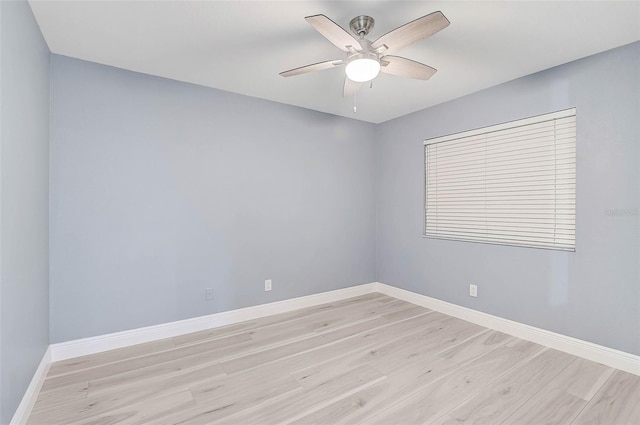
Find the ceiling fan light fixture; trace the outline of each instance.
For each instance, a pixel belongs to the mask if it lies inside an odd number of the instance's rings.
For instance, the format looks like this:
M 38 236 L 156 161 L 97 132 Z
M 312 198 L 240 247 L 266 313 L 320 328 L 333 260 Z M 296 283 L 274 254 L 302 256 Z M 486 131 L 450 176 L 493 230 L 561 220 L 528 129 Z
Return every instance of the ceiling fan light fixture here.
M 352 60 L 350 60 L 345 69 L 347 77 L 354 82 L 367 82 L 375 78 L 378 74 L 380 70 L 380 63 L 378 59 L 375 55 L 370 55 L 363 54 L 355 56 Z

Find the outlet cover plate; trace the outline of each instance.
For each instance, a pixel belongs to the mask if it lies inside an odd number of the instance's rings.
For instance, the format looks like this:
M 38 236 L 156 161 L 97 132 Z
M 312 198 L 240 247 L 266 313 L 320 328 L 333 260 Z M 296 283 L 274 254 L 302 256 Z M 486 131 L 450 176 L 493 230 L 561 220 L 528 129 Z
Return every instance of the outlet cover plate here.
M 470 283 L 469 290 L 469 295 L 472 297 L 477 297 L 477 285 L 471 284 Z
M 271 279 L 267 279 L 266 281 L 265 279 L 265 291 L 271 291 L 272 289 L 272 281 Z

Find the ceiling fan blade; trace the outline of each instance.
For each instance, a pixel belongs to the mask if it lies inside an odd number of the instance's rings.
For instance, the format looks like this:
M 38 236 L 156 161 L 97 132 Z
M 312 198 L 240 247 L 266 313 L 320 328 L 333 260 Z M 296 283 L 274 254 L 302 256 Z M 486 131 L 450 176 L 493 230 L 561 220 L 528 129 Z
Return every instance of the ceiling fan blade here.
M 399 50 L 407 45 L 428 37 L 447 27 L 450 23 L 443 13 L 438 11 L 417 19 L 391 31 L 382 36 L 372 43 L 373 49 L 387 48 L 382 52 L 387 53 Z
M 321 14 L 317 15 L 305 17 L 305 20 L 327 39 L 336 46 L 346 52 L 351 52 L 350 46 L 360 51 L 362 48 L 358 40 L 351 35 L 341 27 L 326 16 Z
M 350 97 L 352 96 L 359 90 L 363 83 L 355 82 L 351 80 L 347 77 L 345 77 L 345 81 L 343 91 L 343 97 Z
M 436 69 L 426 65 L 403 57 L 395 56 L 385 56 L 381 58 L 381 66 L 380 71 L 388 74 L 415 79 L 426 80 L 430 79 L 437 71 Z
M 311 72 L 318 71 L 335 67 L 340 66 L 344 64 L 344 60 L 331 60 L 329 61 L 321 62 L 285 71 L 280 73 L 281 76 L 286 77 L 294 76 Z

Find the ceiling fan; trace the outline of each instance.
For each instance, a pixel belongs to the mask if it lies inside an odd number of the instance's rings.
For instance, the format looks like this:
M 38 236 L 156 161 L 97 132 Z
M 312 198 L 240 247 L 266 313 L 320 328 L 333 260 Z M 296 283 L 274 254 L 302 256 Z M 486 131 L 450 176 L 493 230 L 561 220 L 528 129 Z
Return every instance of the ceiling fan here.
M 365 38 L 374 26 L 375 22 L 373 18 L 365 15 L 358 16 L 351 20 L 350 29 L 358 38 L 354 37 L 326 16 L 321 14 L 305 17 L 306 21 L 328 40 L 347 54 L 345 59 L 338 59 L 321 62 L 285 71 L 280 73 L 283 77 L 288 77 L 345 65 L 346 76 L 343 91 L 343 97 L 351 96 L 361 87 L 362 83 L 370 81 L 376 77 L 380 71 L 389 74 L 416 79 L 427 80 L 433 76 L 437 70 L 424 64 L 392 54 L 410 44 L 430 36 L 447 27 L 450 23 L 441 11 L 437 11 L 412 21 L 389 32 L 372 42 Z

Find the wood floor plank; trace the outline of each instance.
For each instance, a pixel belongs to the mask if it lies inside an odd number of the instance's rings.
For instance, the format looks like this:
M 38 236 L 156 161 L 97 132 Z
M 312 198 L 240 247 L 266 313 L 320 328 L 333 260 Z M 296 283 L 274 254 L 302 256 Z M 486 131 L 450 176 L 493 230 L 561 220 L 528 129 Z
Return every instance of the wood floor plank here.
M 412 308 L 411 304 L 398 300 L 388 300 L 384 298 L 376 298 L 372 300 L 350 303 L 343 306 L 325 309 L 293 319 L 261 326 L 257 325 L 245 331 L 256 342 L 266 342 L 294 340 L 309 337 L 309 330 L 325 333 L 343 327 L 349 326 L 355 322 L 367 320 L 391 312 Z M 200 343 L 211 339 L 195 341 L 195 343 Z
M 125 360 L 159 352 L 174 348 L 175 346 L 171 339 L 165 339 L 154 341 L 96 354 L 83 356 L 52 363 L 47 376 L 50 377 L 76 372 L 122 360 Z
M 274 325 L 295 323 L 299 319 L 311 318 L 315 317 L 318 321 L 318 315 L 324 314 L 330 317 L 343 308 L 347 309 L 364 305 L 382 305 L 386 303 L 395 301 L 395 299 L 378 293 L 374 293 L 342 300 L 332 303 L 321 304 L 307 308 L 265 317 L 253 320 L 178 336 L 172 338 L 173 343 L 177 346 L 190 344 L 208 340 L 216 339 L 227 336 L 252 330 L 257 328 L 266 327 Z
M 485 333 L 481 333 L 439 353 L 438 356 L 455 364 L 461 365 L 473 359 L 477 358 L 498 347 L 505 345 L 517 350 L 528 351 L 528 346 L 521 344 L 522 340 L 498 331 L 488 329 Z
M 207 361 L 194 363 L 193 356 L 188 358 L 180 359 L 173 362 L 158 364 L 136 370 L 129 373 L 110 376 L 90 381 L 87 396 L 90 398 L 103 397 L 107 395 L 125 390 L 132 392 L 141 387 L 166 385 L 181 386 L 187 388 L 202 381 L 224 376 L 226 374 L 219 363 Z M 206 353 L 198 356 L 206 360 Z
M 325 375 L 329 375 L 340 369 L 348 370 L 361 365 L 366 365 L 374 367 L 387 356 L 392 356 L 395 352 L 389 347 L 397 345 L 394 341 L 388 343 L 383 340 L 359 350 L 354 350 L 343 356 L 323 362 L 320 362 L 310 367 L 297 371 L 291 373 L 292 376 L 302 382 L 309 382 L 315 380 L 322 380 L 327 379 Z M 408 336 L 416 341 L 417 346 L 420 342 L 417 337 L 419 333 L 423 333 L 427 330 L 432 329 L 436 331 L 441 331 L 446 328 L 442 321 L 437 321 L 428 325 L 421 327 L 421 331 L 407 332 Z M 399 341 L 405 337 L 400 336 Z
M 490 331 L 450 348 L 433 358 L 414 363 L 409 363 L 403 368 L 382 382 L 344 398 L 298 420 L 296 424 L 344 424 L 369 422 L 369 418 L 385 411 L 389 408 L 427 386 L 436 383 L 442 378 L 458 369 L 458 363 L 466 363 L 487 354 L 509 342 L 514 338 L 494 331 Z M 298 377 L 301 384 L 305 385 L 301 377 L 308 381 L 314 379 L 314 374 L 330 373 L 334 366 L 334 362 L 325 366 L 326 370 L 310 368 L 299 372 Z M 512 351 L 525 351 L 516 346 Z M 542 349 L 534 344 L 527 343 L 536 349 Z
M 261 364 L 255 367 L 256 370 L 265 369 L 279 370 L 283 373 L 291 374 L 307 368 L 311 365 L 322 363 L 331 362 L 338 358 L 355 352 L 360 353 L 372 346 L 385 343 L 390 340 L 415 332 L 416 328 L 430 325 L 448 317 L 438 313 L 429 313 L 416 316 L 412 318 L 394 323 L 388 323 L 377 328 L 371 328 L 356 335 L 334 342 L 329 343 L 307 351 L 298 353 L 292 356 Z M 252 369 L 244 369 L 245 372 Z
M 640 424 L 640 376 L 633 375 L 622 371 L 616 370 L 606 382 L 601 389 L 592 399 L 572 424 L 577 425 L 614 424 L 623 425 L 631 425 Z
M 429 326 L 422 326 L 419 332 L 414 332 L 389 343 L 384 342 L 333 361 L 329 364 L 321 363 L 315 366 L 293 373 L 292 376 L 302 382 L 326 379 L 324 375 L 334 373 L 334 369 L 350 369 L 360 365 L 367 365 L 375 368 L 388 375 L 396 371 L 417 363 L 424 364 L 427 359 L 457 344 L 455 336 L 461 330 L 456 326 L 465 323 L 451 317 L 434 323 Z M 477 333 L 477 328 L 465 326 L 469 334 Z M 429 343 L 425 343 L 425 335 L 430 335 Z
M 64 404 L 54 407 L 41 410 L 37 412 L 33 412 L 30 417 L 28 423 L 33 424 L 51 425 L 60 424 L 68 424 L 80 421 L 87 421 L 91 418 L 121 409 L 129 409 L 142 403 L 162 397 L 169 396 L 181 392 L 185 392 L 185 388 L 157 386 L 145 386 L 143 390 L 132 392 L 126 390 L 116 393 L 112 393 L 105 397 L 93 398 L 88 397 L 78 401 Z
M 155 398 L 148 399 L 124 408 L 114 409 L 74 422 L 65 422 L 69 425 L 88 425 L 145 424 L 162 423 L 163 419 L 174 412 L 179 411 L 183 411 L 194 406 L 194 401 L 191 393 L 188 389 L 184 391 L 178 392 Z
M 281 374 L 277 371 L 257 377 L 253 374 L 239 374 L 232 378 L 228 377 L 220 378 L 204 384 L 192 387 L 192 392 L 197 405 L 192 408 L 164 417 L 162 422 L 175 424 L 190 423 L 204 423 L 208 424 L 218 420 L 275 400 L 279 400 L 284 395 L 288 395 L 287 398 L 302 390 L 301 386 L 290 376 Z
M 249 424 L 254 423 L 277 424 L 285 424 L 316 410 L 333 401 L 347 396 L 359 390 L 383 381 L 387 378 L 369 366 L 360 366 L 351 370 L 339 372 L 322 380 L 316 381 L 306 387 L 304 391 L 299 392 L 275 403 L 268 404 L 258 409 L 247 410 L 241 414 L 226 418 L 219 423 L 226 423 Z
M 498 424 L 503 421 L 556 376 L 574 360 L 574 356 L 554 350 L 548 349 L 529 361 L 523 363 L 496 381 L 485 391 L 480 392 L 460 406 L 452 410 L 448 415 L 460 424 Z
M 310 318 L 314 321 L 304 325 L 309 329 L 323 333 L 335 329 L 346 326 L 353 322 L 375 316 L 381 316 L 395 321 L 395 316 L 401 316 L 410 317 L 430 310 L 414 306 L 409 303 L 399 300 L 381 303 L 378 299 L 376 304 L 365 306 L 358 306 L 357 310 L 350 308 L 346 315 L 344 311 L 337 311 L 327 316 L 319 318 Z
M 559 388 L 574 396 L 581 398 L 587 401 L 591 400 L 596 393 L 609 378 L 615 370 L 604 365 L 580 358 L 576 358 L 573 362 L 558 375 L 548 386 L 548 388 Z
M 432 384 L 421 388 L 403 401 L 388 408 L 373 421 L 374 424 L 383 424 L 397 421 L 401 423 L 416 424 L 433 423 L 449 411 L 454 409 L 468 398 L 480 392 L 487 385 L 508 371 L 540 350 L 540 347 L 532 343 L 521 341 L 516 346 L 502 346 L 490 351 L 490 355 L 485 355 L 457 369 L 452 373 Z
M 545 423 L 550 424 L 568 424 L 574 419 L 613 371 L 611 368 L 584 359 L 576 358 L 561 372 L 520 407 L 502 423 L 506 425 L 531 424 Z
M 299 353 L 317 348 L 363 332 L 369 329 L 379 327 L 389 323 L 387 320 L 381 317 L 376 318 L 362 322 L 324 334 L 276 347 L 272 349 L 244 356 L 233 360 L 222 362 L 222 366 L 227 373 L 231 374 L 256 367 L 268 362 L 274 361 L 283 358 L 293 356 Z
M 550 424 L 569 424 L 578 414 L 587 403 L 584 399 L 574 396 L 563 389 L 555 388 L 541 390 L 505 420 L 501 425 L 527 425 Z
M 407 305 L 411 308 L 404 308 L 400 309 L 398 308 L 393 311 L 381 312 L 382 316 L 392 321 L 402 320 L 408 318 L 431 311 L 431 310 L 425 308 L 420 306 L 416 306 L 406 303 L 405 306 Z
M 206 354 L 209 360 L 228 359 L 241 353 L 249 355 L 255 354 L 257 349 L 263 350 L 269 347 L 264 341 L 276 341 L 276 345 L 283 344 L 289 340 L 300 340 L 302 336 L 313 337 L 313 335 L 309 335 L 309 330 L 298 327 L 278 328 L 273 333 L 274 328 L 267 327 L 268 334 L 262 333 L 262 328 L 253 331 L 212 340 L 207 340 L 189 345 L 182 345 L 177 348 L 154 354 L 152 358 L 148 356 L 136 357 L 130 360 L 112 363 L 82 371 L 55 377 L 46 381 L 42 391 L 46 392 L 73 383 L 79 379 L 96 381 L 96 377 L 104 374 L 105 369 L 109 371 L 109 381 L 120 379 L 124 380 L 140 374 L 140 369 L 145 364 L 151 362 L 156 364 L 154 371 L 156 372 L 176 367 L 181 368 L 185 358 L 197 363 L 202 360 L 202 354 Z M 376 318 L 368 313 L 370 307 L 366 307 L 364 317 Z M 337 333 L 350 333 L 349 329 L 340 329 Z M 309 344 L 306 342 L 301 342 L 297 345 Z M 381 305 L 388 305 L 393 304 L 389 302 Z M 100 384 L 95 382 L 94 387 Z M 254 340 L 257 336 L 258 340 Z
M 286 349 L 282 346 L 292 347 L 298 347 L 313 345 L 318 341 L 324 342 L 333 340 L 337 336 L 354 333 L 350 329 L 355 325 L 375 327 L 375 323 L 386 323 L 377 314 L 385 315 L 388 311 L 395 312 L 411 308 L 410 304 L 403 302 L 396 302 L 391 299 L 375 299 L 376 305 L 368 303 L 353 303 L 348 306 L 353 309 L 352 314 L 346 315 L 350 320 L 340 319 L 344 323 L 339 324 L 335 321 L 319 330 L 315 333 L 328 335 L 309 340 L 317 336 L 309 332 L 308 322 L 301 320 L 287 326 L 271 325 L 259 327 L 242 334 L 238 334 L 222 338 L 203 340 L 197 343 L 193 342 L 189 345 L 184 344 L 175 349 L 174 356 L 179 352 L 184 356 L 189 356 L 192 351 L 198 354 L 202 352 L 201 348 L 220 344 L 231 338 L 239 338 L 247 335 L 250 340 L 235 344 L 231 347 L 222 349 L 215 353 L 208 351 L 210 355 L 217 354 L 210 360 L 229 361 L 240 357 L 251 356 L 260 358 L 263 351 L 281 352 Z M 420 311 L 427 311 L 425 308 Z
M 58 391 L 40 392 L 33 408 L 33 412 L 37 412 L 41 410 L 58 406 L 76 401 L 86 398 L 88 393 L 89 383 L 88 381 L 81 381 L 62 388 Z
M 631 375 L 402 301 L 380 294 L 370 294 L 136 346 L 68 360 L 52 365 L 29 418 L 28 425 L 85 424 L 291 424 L 426 424 L 488 423 L 497 425 L 550 423 L 561 424 L 640 424 L 640 377 Z
M 244 332 L 252 337 L 254 341 L 270 340 L 295 337 L 297 328 L 293 329 L 287 322 L 303 319 L 308 320 L 314 317 L 320 321 L 323 314 L 330 318 L 341 308 L 372 308 L 380 307 L 381 314 L 394 310 L 386 306 L 390 303 L 396 303 L 397 308 L 409 306 L 411 304 L 377 293 L 374 293 L 311 307 L 306 309 L 275 315 L 260 319 L 180 336 L 109 351 L 97 354 L 84 356 L 52 363 L 47 377 L 52 377 L 69 374 L 104 365 L 169 350 L 184 345 L 189 345 L 237 335 Z M 288 329 L 280 333 L 253 332 L 257 329 L 267 328 L 271 325 L 285 323 Z M 307 331 L 301 324 L 296 335 L 304 335 Z
M 419 331 L 371 350 L 362 357 L 360 361 L 365 362 L 386 374 L 391 374 L 403 368 L 406 364 L 420 362 L 461 342 L 486 331 L 485 328 L 452 317 L 438 322 L 438 326 L 424 327 Z
M 238 334 L 218 340 L 210 341 L 199 344 L 168 350 L 107 364 L 76 372 L 52 377 L 47 377 L 43 384 L 42 391 L 47 392 L 69 385 L 73 385 L 78 382 L 91 381 L 106 376 L 110 376 L 135 370 L 149 365 L 153 363 L 161 363 L 182 358 L 183 357 L 203 353 L 209 353 L 214 360 L 217 356 L 222 356 L 237 351 L 237 345 L 243 342 L 251 341 L 250 335 L 246 334 Z

